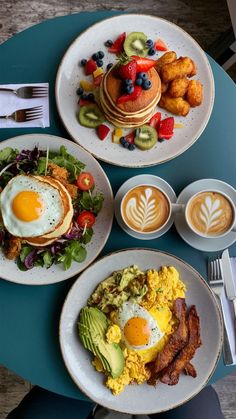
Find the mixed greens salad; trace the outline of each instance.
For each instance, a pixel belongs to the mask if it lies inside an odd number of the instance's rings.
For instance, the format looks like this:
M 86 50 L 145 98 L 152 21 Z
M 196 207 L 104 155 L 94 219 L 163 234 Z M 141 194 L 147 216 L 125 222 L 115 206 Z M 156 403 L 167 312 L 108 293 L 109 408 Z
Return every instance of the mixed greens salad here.
M 50 245 L 37 247 L 22 243 L 20 253 L 16 261 L 20 270 L 27 270 L 37 266 L 48 268 L 53 264 L 62 263 L 64 270 L 69 269 L 73 261 L 80 263 L 84 261 L 87 255 L 86 244 L 89 243 L 93 235 L 93 225 L 99 212 L 101 210 L 104 198 L 103 194 L 94 190 L 95 184 L 91 174 L 82 172 L 86 165 L 67 152 L 65 147 L 61 146 L 58 152 L 48 150 L 44 151 L 35 146 L 32 150 L 24 150 L 20 151 L 9 147 L 0 150 L 0 192 L 12 178 L 20 174 L 46 176 L 50 175 L 48 168 L 48 163 L 50 162 L 66 169 L 69 174 L 67 182 L 78 185 L 78 194 L 72 201 L 74 212 L 72 222 L 72 226 L 69 232 L 59 238 Z M 0 217 L 0 245 L 4 253 L 9 243 L 10 235 L 4 226 Z M 85 178 L 84 183 L 80 180 Z

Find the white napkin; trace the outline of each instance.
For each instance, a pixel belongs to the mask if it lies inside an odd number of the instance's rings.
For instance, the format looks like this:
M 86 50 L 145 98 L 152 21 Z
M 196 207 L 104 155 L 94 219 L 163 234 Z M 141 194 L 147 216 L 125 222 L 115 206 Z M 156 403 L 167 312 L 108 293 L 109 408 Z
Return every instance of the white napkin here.
M 15 128 L 38 127 L 44 128 L 50 126 L 49 117 L 49 99 L 47 95 L 47 97 L 30 99 L 23 99 L 18 97 L 13 93 L 0 91 L 0 115 L 10 115 L 15 111 L 19 109 L 31 108 L 37 106 L 42 105 L 43 115 L 41 119 L 32 120 L 32 121 L 18 123 L 11 119 L 0 119 L 0 128 Z M 33 83 L 29 84 L 23 83 L 25 84 L 14 84 L 0 85 L 0 87 L 16 89 L 28 85 L 48 87 L 48 83 Z
M 233 306 L 233 302 L 227 299 L 227 298 L 225 290 L 222 296 L 222 301 L 226 327 L 228 333 L 230 344 L 231 350 L 233 357 L 233 361 L 234 361 L 233 365 L 236 365 L 236 329 L 235 325 L 236 323 L 234 311 Z M 236 257 L 232 257 L 230 259 L 235 285 L 236 283 Z

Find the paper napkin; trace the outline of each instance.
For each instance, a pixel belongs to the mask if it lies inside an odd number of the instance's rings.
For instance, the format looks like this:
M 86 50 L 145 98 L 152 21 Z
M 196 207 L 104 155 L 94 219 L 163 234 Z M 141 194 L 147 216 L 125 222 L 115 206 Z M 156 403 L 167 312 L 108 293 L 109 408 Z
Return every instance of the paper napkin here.
M 234 365 L 236 365 L 236 329 L 235 324 L 236 326 L 236 321 L 233 306 L 233 302 L 227 299 L 226 292 L 224 291 L 222 298 L 223 309 L 224 313 L 226 328 L 227 329 L 230 343 L 231 350 L 233 357 Z M 235 285 L 236 283 L 236 257 L 232 257 L 230 259 Z
M 42 105 L 43 116 L 42 118 L 26 122 L 18 123 L 11 119 L 0 119 L 0 128 L 16 128 L 39 127 L 44 128 L 50 126 L 49 117 L 49 100 L 48 96 L 41 98 L 23 99 L 18 97 L 13 93 L 0 91 L 0 115 L 10 115 L 15 111 L 19 109 L 31 108 L 37 106 Z M 0 85 L 0 87 L 16 89 L 27 85 L 48 87 L 48 83 L 33 83 L 29 84 L 25 83 L 23 84 L 14 84 Z

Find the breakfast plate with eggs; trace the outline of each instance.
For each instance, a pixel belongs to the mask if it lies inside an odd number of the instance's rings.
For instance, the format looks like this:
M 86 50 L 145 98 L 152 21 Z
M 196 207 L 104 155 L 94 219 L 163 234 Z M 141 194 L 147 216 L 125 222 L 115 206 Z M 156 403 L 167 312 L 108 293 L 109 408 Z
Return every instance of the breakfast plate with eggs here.
M 152 414 L 172 409 L 189 400 L 200 391 L 210 378 L 215 369 L 220 356 L 223 336 L 221 314 L 212 292 L 200 274 L 185 262 L 170 254 L 150 249 L 128 249 L 113 253 L 102 258 L 85 270 L 71 288 L 63 306 L 60 322 L 60 343 L 62 354 L 67 370 L 76 384 L 90 399 L 111 409 L 132 414 Z
M 51 135 L 36 134 L 18 136 L 0 143 L 0 251 L 1 277 L 13 282 L 31 285 L 37 285 L 55 283 L 69 278 L 79 273 L 93 261 L 101 251 L 107 240 L 111 230 L 113 215 L 113 195 L 109 181 L 98 162 L 87 152 L 79 146 L 65 139 Z

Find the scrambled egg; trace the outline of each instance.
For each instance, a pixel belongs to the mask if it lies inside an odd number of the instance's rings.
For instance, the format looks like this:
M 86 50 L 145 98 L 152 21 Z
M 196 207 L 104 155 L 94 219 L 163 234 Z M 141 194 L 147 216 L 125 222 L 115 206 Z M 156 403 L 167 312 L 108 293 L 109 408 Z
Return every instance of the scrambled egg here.
M 121 339 L 121 330 L 119 326 L 115 324 L 109 326 L 106 333 L 106 337 L 107 343 L 111 344 L 112 343 L 119 343 Z

